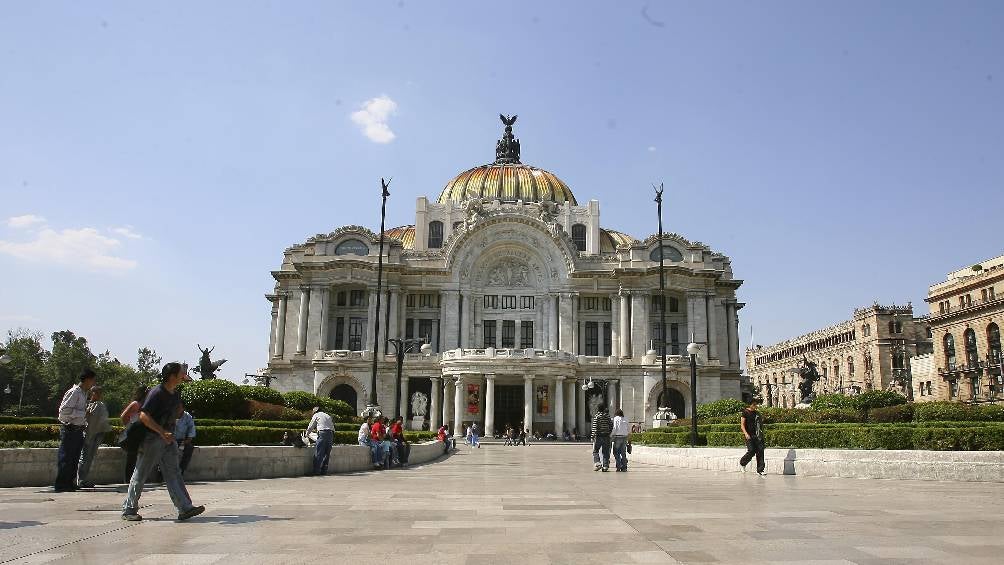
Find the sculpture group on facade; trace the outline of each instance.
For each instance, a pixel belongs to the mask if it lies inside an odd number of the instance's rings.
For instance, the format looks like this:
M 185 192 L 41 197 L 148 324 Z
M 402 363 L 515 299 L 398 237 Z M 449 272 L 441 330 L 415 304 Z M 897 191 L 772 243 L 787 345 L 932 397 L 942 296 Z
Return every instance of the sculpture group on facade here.
M 210 354 L 215 348 L 215 346 L 205 349 L 201 348 L 201 345 L 197 344 L 197 348 L 200 350 L 201 354 L 198 367 L 198 371 L 202 380 L 216 378 L 216 371 L 228 360 L 222 359 L 213 362 L 210 358 Z
M 817 370 L 817 364 L 804 357 L 801 366 L 797 367 L 801 380 L 799 384 L 800 398 L 800 404 L 810 404 L 815 397 L 814 384 L 821 378 Z

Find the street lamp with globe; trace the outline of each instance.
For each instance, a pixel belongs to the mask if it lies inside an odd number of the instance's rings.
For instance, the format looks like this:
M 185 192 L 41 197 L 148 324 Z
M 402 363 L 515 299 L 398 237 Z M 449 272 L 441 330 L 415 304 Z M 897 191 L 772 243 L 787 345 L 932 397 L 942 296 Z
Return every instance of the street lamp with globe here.
M 22 380 L 19 397 L 18 408 L 16 415 L 20 415 L 22 406 L 24 388 L 24 384 L 26 379 L 27 363 L 25 363 L 22 372 Z M 6 365 L 12 362 L 13 358 L 8 354 L 3 354 L 0 358 L 0 365 Z M 5 395 L 11 394 L 12 390 L 9 383 L 8 383 L 4 390 Z
M 694 342 L 687 344 L 687 352 L 690 356 L 691 382 L 690 386 L 692 411 L 691 416 L 691 446 L 695 448 L 697 441 L 697 381 L 697 356 L 700 351 L 701 346 Z

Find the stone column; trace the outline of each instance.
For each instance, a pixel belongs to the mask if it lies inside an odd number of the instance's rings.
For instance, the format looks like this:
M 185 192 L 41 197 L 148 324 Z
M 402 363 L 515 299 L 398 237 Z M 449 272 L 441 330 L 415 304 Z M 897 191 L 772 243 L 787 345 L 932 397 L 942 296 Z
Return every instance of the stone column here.
M 547 295 L 548 305 L 548 340 L 547 349 L 556 350 L 560 348 L 558 341 L 559 315 L 559 309 L 554 295 Z
M 576 410 L 578 434 L 581 437 L 585 437 L 588 433 L 588 426 L 585 401 L 585 391 L 583 390 L 580 382 L 576 381 L 575 383 L 576 395 Z
M 728 312 L 727 319 L 727 323 L 729 330 L 729 342 L 730 360 L 731 364 L 736 365 L 740 363 L 739 331 L 737 309 L 737 304 L 735 300 L 730 300 L 727 305 Z
M 608 380 L 608 402 L 609 404 L 608 409 L 610 414 L 612 415 L 614 411 L 620 407 L 620 399 L 619 380 Z
M 370 289 L 368 293 L 368 302 L 365 350 L 369 351 L 373 354 L 376 354 L 376 338 L 374 331 L 377 316 L 376 307 L 376 293 L 375 289 Z
M 694 341 L 700 342 L 704 341 L 707 334 L 707 321 L 705 295 L 704 291 L 687 291 L 687 300 L 688 310 L 687 314 L 688 328 L 688 333 L 686 337 L 687 343 Z
M 464 377 L 461 375 L 456 377 L 454 400 L 454 434 L 462 437 L 463 431 L 463 420 L 465 412 L 464 400 L 465 396 L 464 392 Z
M 403 423 L 406 430 L 409 423 L 408 411 L 409 403 L 409 377 L 402 375 L 401 384 L 400 416 L 404 419 Z
M 553 415 L 554 423 L 554 432 L 557 439 L 561 440 L 564 430 L 564 397 L 563 393 L 564 383 L 564 376 L 555 376 L 554 393 L 554 411 Z
M 278 310 L 274 332 L 275 339 L 274 346 L 273 357 L 280 358 L 284 355 L 284 351 L 285 331 L 286 323 L 288 300 L 288 295 L 284 293 L 279 295 L 279 303 Z
M 439 427 L 441 414 L 440 411 L 440 402 L 441 394 L 439 377 L 431 377 L 431 389 L 429 409 L 430 431 L 437 431 Z
M 446 351 L 458 348 L 458 325 L 459 321 L 458 312 L 458 296 L 456 292 L 446 291 L 440 293 L 440 351 Z
M 565 428 L 569 430 L 576 427 L 576 394 L 577 382 L 574 378 L 569 381 L 567 379 L 563 384 L 567 389 L 565 397 L 566 406 L 565 421 Z
M 484 435 L 487 437 L 493 437 L 494 433 L 494 397 L 495 375 L 490 373 L 485 375 L 486 381 L 486 388 L 484 396 L 485 401 L 484 420 Z
M 578 318 L 579 300 L 579 295 L 572 295 L 570 300 L 571 304 L 571 316 L 572 338 L 572 353 L 576 355 L 581 354 L 580 347 L 579 322 Z
M 559 322 L 560 326 L 559 345 L 560 350 L 572 353 L 574 349 L 573 333 L 572 328 L 572 305 L 571 294 L 565 293 L 561 293 L 559 297 Z
M 630 294 L 625 292 L 620 293 L 619 322 L 620 357 L 624 358 L 631 357 L 632 347 L 631 319 L 630 312 Z
M 632 294 L 631 325 L 632 337 L 632 353 L 634 358 L 639 359 L 649 350 L 650 345 L 649 341 L 650 337 L 649 326 L 649 310 L 650 294 L 647 292 L 636 292 Z
M 521 335 L 520 331 L 521 325 L 521 321 L 517 318 L 514 322 L 514 336 L 513 349 L 520 349 L 521 345 Z
M 719 339 L 718 331 L 717 318 L 718 300 L 714 293 L 711 293 L 706 296 L 708 321 L 707 324 L 707 332 L 708 354 L 709 358 L 718 358 L 718 343 Z
M 523 428 L 532 433 L 534 396 L 533 383 L 534 377 L 533 375 L 524 375 L 524 417 Z
M 397 288 L 390 291 L 390 297 L 388 305 L 390 316 L 389 315 L 388 326 L 384 333 L 384 338 L 381 342 L 381 348 L 384 355 L 388 354 L 391 350 L 386 339 L 393 338 L 404 337 L 400 334 L 398 322 L 400 317 L 399 311 L 400 299 L 400 292 Z
M 321 350 L 327 350 L 330 348 L 329 339 L 329 320 L 330 298 L 330 287 L 325 286 L 319 289 L 321 298 L 320 305 L 320 317 L 319 341 L 318 348 Z
M 612 294 L 609 298 L 611 301 L 611 315 L 610 319 L 611 327 L 611 356 L 620 356 L 620 331 L 619 327 L 620 309 L 620 302 L 618 294 Z
M 310 291 L 309 287 L 304 286 L 300 288 L 301 293 L 300 297 L 297 342 L 297 354 L 305 354 L 306 350 L 307 334 L 307 327 L 309 312 L 309 305 Z
M 460 348 L 471 348 L 470 337 L 472 328 L 473 312 L 473 306 L 470 292 L 465 292 L 462 296 L 462 303 L 460 333 Z

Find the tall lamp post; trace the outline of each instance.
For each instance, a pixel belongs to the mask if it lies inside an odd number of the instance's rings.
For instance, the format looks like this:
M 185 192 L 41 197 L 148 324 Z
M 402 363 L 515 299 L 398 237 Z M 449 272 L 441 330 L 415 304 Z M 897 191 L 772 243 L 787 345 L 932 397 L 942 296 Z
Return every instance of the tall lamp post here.
M 394 409 L 395 419 L 401 416 L 401 392 L 403 367 L 406 351 L 415 345 L 421 344 L 420 349 L 421 353 L 427 355 L 431 352 L 431 346 L 426 339 L 420 338 L 391 338 L 388 341 L 395 346 L 396 364 L 396 373 L 395 394 Z
M 661 358 L 661 386 L 663 406 L 657 406 L 657 418 L 661 420 L 668 420 L 669 406 L 666 375 L 667 371 L 666 365 L 667 349 L 666 304 L 664 266 L 664 250 L 662 216 L 662 195 L 665 187 L 661 182 L 658 187 L 653 186 L 656 195 L 654 200 L 657 204 L 659 249 L 659 286 L 661 299 L 660 316 L 661 340 L 662 351 Z
M 20 416 L 22 407 L 24 387 L 27 369 L 27 362 L 25 362 L 22 372 L 22 382 L 20 388 L 20 392 L 18 405 L 18 409 L 16 415 Z M 0 355 L 0 365 L 6 365 L 13 361 L 13 359 L 9 354 Z M 4 394 L 9 394 L 12 392 L 9 383 L 4 390 Z
M 697 441 L 698 434 L 697 421 L 697 356 L 700 350 L 700 345 L 694 342 L 690 342 L 687 347 L 687 351 L 690 357 L 691 381 L 690 387 L 692 412 L 691 417 L 691 446 L 695 448 Z
M 374 416 L 380 412 L 377 397 L 378 352 L 380 351 L 380 317 L 382 286 L 383 256 L 386 206 L 387 198 L 390 194 L 388 189 L 390 180 L 381 179 L 381 194 L 382 198 L 379 243 L 376 298 L 374 318 L 373 322 L 374 332 L 374 351 L 371 352 L 372 360 L 369 396 L 367 405 L 362 416 Z

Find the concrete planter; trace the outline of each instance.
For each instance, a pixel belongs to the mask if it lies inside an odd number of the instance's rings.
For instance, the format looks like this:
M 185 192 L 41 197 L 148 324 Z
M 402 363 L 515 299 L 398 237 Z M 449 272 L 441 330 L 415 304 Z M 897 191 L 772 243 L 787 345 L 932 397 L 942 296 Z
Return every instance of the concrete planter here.
M 283 446 L 209 446 L 196 448 L 185 478 L 192 481 L 208 481 L 291 477 L 304 476 L 312 470 L 313 448 L 298 448 Z M 54 483 L 56 473 L 57 449 L 53 448 L 0 449 L 0 487 L 35 486 L 48 486 Z M 125 451 L 114 447 L 101 447 L 92 468 L 90 479 L 98 484 L 117 484 L 124 483 Z M 334 445 L 330 456 L 329 473 L 346 473 L 372 470 L 369 448 L 357 445 Z M 443 443 L 430 442 L 411 445 L 410 465 L 427 463 L 444 455 Z
M 912 450 L 848 450 L 826 449 L 766 449 L 766 471 L 771 474 L 838 477 L 986 482 L 1004 482 L 1004 451 L 934 451 Z M 746 452 L 744 448 L 679 448 L 635 445 L 629 460 L 638 463 L 733 472 L 742 472 L 737 460 Z M 755 472 L 755 460 L 747 467 L 749 472 Z

